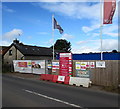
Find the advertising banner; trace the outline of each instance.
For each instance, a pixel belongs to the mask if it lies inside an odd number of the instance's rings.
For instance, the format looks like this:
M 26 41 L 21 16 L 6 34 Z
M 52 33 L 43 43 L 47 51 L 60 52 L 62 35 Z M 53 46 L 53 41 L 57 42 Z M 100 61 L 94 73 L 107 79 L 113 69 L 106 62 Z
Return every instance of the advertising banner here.
M 45 60 L 13 60 L 14 67 L 14 71 L 17 72 L 24 73 L 28 73 L 41 74 L 45 74 Z
M 75 66 L 76 70 L 87 70 L 87 68 L 95 68 L 95 62 L 77 62 L 75 63 L 76 67 Z
M 15 72 L 26 73 L 32 73 L 31 64 L 31 60 L 13 60 L 14 70 Z
M 32 60 L 31 64 L 32 62 L 32 72 L 35 74 L 45 74 L 45 60 Z
M 52 62 L 52 69 L 59 69 L 59 62 Z
M 57 71 L 59 68 L 59 62 L 52 62 L 52 72 L 55 72 L 53 73 L 57 72 Z
M 84 71 L 85 70 L 79 70 L 78 72 L 77 70 L 76 77 L 87 78 L 89 78 L 90 74 L 89 76 L 89 71 L 88 70 Z
M 18 62 L 18 67 L 27 67 L 27 62 Z
M 48 64 L 47 67 L 48 69 L 52 69 L 52 64 Z
M 81 69 L 81 65 L 80 62 L 76 62 L 76 70 L 80 70 Z
M 95 62 L 90 62 L 90 68 L 95 68 Z
M 105 68 L 105 61 L 96 61 L 96 68 Z
M 60 61 L 59 59 L 60 65 L 60 70 L 59 75 L 66 76 L 71 76 L 72 74 L 72 54 L 70 53 L 60 53 Z
M 86 70 L 87 66 L 87 62 L 81 62 L 81 70 Z

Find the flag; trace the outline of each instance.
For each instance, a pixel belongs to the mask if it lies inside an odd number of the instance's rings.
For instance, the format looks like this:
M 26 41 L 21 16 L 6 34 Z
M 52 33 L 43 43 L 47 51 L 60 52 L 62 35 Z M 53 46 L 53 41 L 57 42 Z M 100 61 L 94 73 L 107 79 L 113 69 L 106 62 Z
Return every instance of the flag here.
M 58 29 L 61 35 L 64 31 L 58 23 L 54 17 L 54 29 Z
M 112 20 L 116 7 L 116 0 L 104 0 L 104 13 L 103 24 L 112 24 Z

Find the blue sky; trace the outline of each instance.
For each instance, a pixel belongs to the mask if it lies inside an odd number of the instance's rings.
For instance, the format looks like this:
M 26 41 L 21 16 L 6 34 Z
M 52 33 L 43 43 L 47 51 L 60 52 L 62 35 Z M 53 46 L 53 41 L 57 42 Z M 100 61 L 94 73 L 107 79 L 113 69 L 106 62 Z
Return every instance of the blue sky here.
M 75 53 L 97 52 L 100 52 L 100 21 L 100 3 L 98 2 L 57 2 L 60 0 L 54 0 L 54 2 L 2 2 L 2 7 L 1 5 L 2 11 L 2 39 L 0 44 L 3 45 L 10 45 L 15 38 L 19 39 L 22 43 L 30 45 L 34 45 L 44 47 L 49 47 L 58 39 L 66 39 L 66 40 L 71 42 L 72 52 Z M 103 51 L 111 51 L 114 49 L 118 49 L 118 10 L 116 7 L 116 11 L 115 14 L 113 18 L 113 24 L 103 25 Z M 61 35 L 57 29 L 54 30 L 54 39 L 53 41 L 52 32 L 52 15 L 53 13 L 57 21 L 63 29 L 64 33 L 62 34 Z M 20 36 L 17 34 L 21 34 Z

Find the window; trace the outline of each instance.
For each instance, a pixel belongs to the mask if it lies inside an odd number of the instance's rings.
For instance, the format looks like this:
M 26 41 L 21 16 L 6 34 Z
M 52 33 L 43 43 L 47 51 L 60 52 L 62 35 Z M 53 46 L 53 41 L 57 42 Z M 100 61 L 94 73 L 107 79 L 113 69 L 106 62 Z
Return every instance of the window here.
M 9 50 L 9 55 L 12 55 L 12 50 Z

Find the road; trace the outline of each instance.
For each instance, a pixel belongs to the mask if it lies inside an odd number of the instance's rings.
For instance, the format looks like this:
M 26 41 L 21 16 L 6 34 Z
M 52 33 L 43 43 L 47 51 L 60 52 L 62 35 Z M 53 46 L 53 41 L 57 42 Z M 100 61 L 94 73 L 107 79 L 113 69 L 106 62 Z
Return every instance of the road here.
M 118 107 L 118 95 L 116 94 L 106 92 L 98 91 L 89 88 L 85 88 L 72 86 L 61 84 L 54 83 L 46 81 L 34 80 L 27 79 L 23 78 L 20 78 L 8 75 L 3 75 L 2 78 L 2 96 L 3 94 L 2 101 L 2 107 L 76 107 L 80 108 L 99 107 Z

